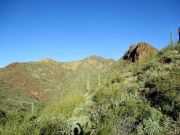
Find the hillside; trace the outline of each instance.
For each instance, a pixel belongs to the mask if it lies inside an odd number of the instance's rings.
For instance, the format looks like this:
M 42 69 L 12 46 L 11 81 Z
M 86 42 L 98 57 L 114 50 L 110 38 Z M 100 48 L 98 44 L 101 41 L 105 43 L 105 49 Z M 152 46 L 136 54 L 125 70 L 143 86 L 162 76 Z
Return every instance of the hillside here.
M 84 63 L 82 64 L 80 64 L 76 71 L 71 73 L 71 74 L 65 81 L 63 86 L 62 87 L 63 91 L 67 92 L 67 91 L 71 92 L 71 90 L 80 91 L 84 93 L 87 93 L 89 88 L 89 91 L 94 89 L 97 87 L 100 80 L 98 79 L 102 79 L 104 76 L 106 71 L 108 71 L 111 66 L 115 61 L 110 59 L 105 59 L 101 57 L 93 56 L 89 56 L 91 57 L 86 58 L 80 62 Z
M 18 98 L 22 103 L 29 99 L 35 102 L 42 103 L 46 103 L 46 102 L 58 100 L 60 97 L 66 95 L 62 93 L 72 92 L 70 90 L 80 90 L 86 93 L 85 89 L 87 84 L 87 81 L 81 82 L 86 79 L 89 73 L 89 84 L 95 86 L 94 76 L 97 75 L 98 69 L 102 73 L 110 66 L 113 61 L 104 59 L 96 56 L 92 56 L 88 58 L 80 61 L 72 62 L 59 62 L 52 59 L 44 59 L 37 62 L 13 63 L 9 65 L 4 68 L 0 69 L 0 81 L 3 86 L 0 86 L 1 90 L 1 95 L 3 95 L 4 99 L 8 99 L 8 96 L 14 94 L 15 97 L 11 96 L 11 102 Z M 16 95 L 19 91 L 22 95 Z M 6 91 L 4 88 L 8 87 Z M 6 94 L 3 93 L 10 93 Z M 16 90 L 13 89 L 18 89 Z
M 118 61 L 108 60 L 96 56 L 92 56 L 80 61 L 71 63 L 63 63 L 48 59 L 39 62 L 25 63 L 15 63 L 8 66 L 0 71 L 1 75 L 1 81 L 0 86 L 5 87 L 0 91 L 7 90 L 11 92 L 19 88 L 23 97 L 27 96 L 34 89 L 41 93 L 43 98 L 39 98 L 38 101 L 42 101 L 42 99 L 50 99 L 47 97 L 52 96 L 51 100 L 42 108 L 37 108 L 37 106 L 32 104 L 31 112 L 22 115 L 22 111 L 11 111 L 5 108 L 0 111 L 0 118 L 1 124 L 0 129 L 0 133 L 4 135 L 18 134 L 35 135 L 63 135 L 67 134 L 82 135 L 180 135 L 180 48 L 180 44 L 169 46 L 159 51 L 146 43 L 139 43 L 136 47 L 132 47 L 123 55 L 129 57 L 121 57 Z M 6 93 L 3 96 L 12 99 L 19 96 L 17 95 L 13 96 Z M 26 100 L 33 103 L 32 98 Z M 22 84 L 22 80 L 26 80 L 25 83 Z

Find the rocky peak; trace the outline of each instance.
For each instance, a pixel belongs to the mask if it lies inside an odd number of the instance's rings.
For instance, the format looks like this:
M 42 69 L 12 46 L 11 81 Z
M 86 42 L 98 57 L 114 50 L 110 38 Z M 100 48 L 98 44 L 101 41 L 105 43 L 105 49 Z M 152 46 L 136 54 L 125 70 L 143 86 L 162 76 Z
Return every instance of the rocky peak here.
M 93 61 L 102 60 L 103 58 L 99 56 L 93 55 L 90 56 L 84 59 L 87 60 L 92 60 Z
M 153 47 L 153 46 L 149 44 L 144 42 L 141 42 L 136 45 L 134 45 L 134 44 L 130 46 L 129 50 L 125 53 L 123 57 L 125 61 L 126 60 L 129 60 L 133 62 L 135 62 L 135 60 L 137 60 L 141 57 L 145 55 L 150 55 L 157 51 L 157 49 Z
M 56 62 L 54 59 L 50 58 L 46 58 L 44 59 L 43 59 L 39 62 L 52 63 Z

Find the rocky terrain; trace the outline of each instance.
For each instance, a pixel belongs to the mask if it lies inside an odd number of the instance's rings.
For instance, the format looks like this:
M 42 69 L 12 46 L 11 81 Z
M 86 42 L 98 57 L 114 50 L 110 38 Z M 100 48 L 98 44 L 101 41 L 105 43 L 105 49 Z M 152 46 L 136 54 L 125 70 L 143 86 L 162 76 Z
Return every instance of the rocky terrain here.
M 136 62 L 134 61 L 140 59 L 140 57 L 142 57 L 146 55 L 151 55 L 155 53 L 156 51 L 157 53 L 157 49 L 153 47 L 154 46 L 148 44 L 144 42 L 140 42 L 142 43 L 138 43 L 137 45 L 131 45 L 128 51 L 124 54 L 123 58 L 125 59 L 123 60 L 129 60 L 133 62 Z
M 98 77 L 96 77 L 98 73 L 103 74 L 114 61 L 112 60 L 107 60 L 100 57 L 95 56 L 91 56 L 83 60 L 74 62 L 59 62 L 49 58 L 38 61 L 40 62 L 13 63 L 0 70 L 0 79 L 2 90 L 0 96 L 0 102 L 4 102 L 8 99 L 10 94 L 4 94 L 9 92 L 15 95 L 18 92 L 24 95 L 22 96 L 12 96 L 8 102 L 8 103 L 4 103 L 6 107 L 9 103 L 11 105 L 10 109 L 13 109 L 12 105 L 16 102 L 22 102 L 22 104 L 27 101 L 23 99 L 29 98 L 35 102 L 42 103 L 53 101 L 61 96 L 63 92 L 69 92 L 78 90 L 84 93 L 86 92 L 87 79 L 89 79 L 89 82 L 92 88 L 95 86 Z M 6 91 L 2 89 L 8 87 Z M 2 110 L 4 106 L 1 106 Z M 20 100 L 23 96 L 22 101 Z M 15 98 L 17 100 L 14 102 Z M 17 90 L 10 90 L 15 89 Z
M 11 64 L 4 68 L 0 69 L 0 134 L 5 135 L 19 134 L 30 135 L 108 135 L 179 135 L 180 133 L 180 48 L 180 44 L 170 45 L 159 51 L 151 45 L 145 42 L 141 42 L 136 45 L 132 45 L 122 58 L 116 61 L 95 56 L 92 56 L 80 61 L 64 63 L 49 59 L 45 59 L 38 62 L 16 63 Z

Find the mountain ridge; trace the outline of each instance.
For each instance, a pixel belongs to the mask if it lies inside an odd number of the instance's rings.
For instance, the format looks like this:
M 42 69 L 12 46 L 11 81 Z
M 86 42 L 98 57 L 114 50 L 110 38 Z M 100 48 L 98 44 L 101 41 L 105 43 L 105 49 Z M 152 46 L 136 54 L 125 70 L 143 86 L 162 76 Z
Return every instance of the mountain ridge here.
M 15 62 L 8 65 L 0 70 L 0 79 L 5 83 L 15 88 L 22 89 L 23 89 L 29 93 L 29 95 L 30 95 L 38 99 L 43 99 L 47 97 L 42 96 L 47 94 L 44 94 L 49 92 L 50 95 L 57 91 L 61 89 L 61 86 L 67 77 L 74 72 L 75 72 L 79 69 L 78 68 L 85 64 L 85 65 L 94 65 L 94 68 L 99 68 L 100 70 L 103 66 L 103 64 L 107 64 L 109 65 L 114 61 L 100 57 L 94 55 L 89 57 L 88 57 L 79 61 L 67 62 L 60 62 L 49 58 L 34 62 Z M 51 84 L 52 82 L 52 86 L 47 87 L 48 83 Z
M 47 59 L 39 62 L 15 63 L 8 65 L 6 68 L 0 69 L 0 122 L 0 133 L 7 135 L 15 133 L 22 134 L 28 134 L 41 135 L 48 134 L 53 135 L 58 134 L 62 135 L 67 134 L 75 134 L 80 133 L 83 135 L 90 135 L 94 134 L 101 135 L 125 135 L 129 134 L 136 135 L 154 135 L 158 134 L 177 135 L 180 133 L 179 116 L 180 118 L 180 82 L 180 44 L 171 45 L 159 51 L 146 51 L 147 46 L 145 46 L 146 53 L 142 52 L 143 56 L 133 61 L 131 57 L 128 61 L 122 57 L 117 61 L 94 56 L 89 57 L 79 61 L 68 63 L 58 62 L 51 59 Z M 144 46 L 140 50 L 144 51 Z M 141 54 L 135 49 L 135 52 Z M 16 131 L 10 130 L 15 128 Z

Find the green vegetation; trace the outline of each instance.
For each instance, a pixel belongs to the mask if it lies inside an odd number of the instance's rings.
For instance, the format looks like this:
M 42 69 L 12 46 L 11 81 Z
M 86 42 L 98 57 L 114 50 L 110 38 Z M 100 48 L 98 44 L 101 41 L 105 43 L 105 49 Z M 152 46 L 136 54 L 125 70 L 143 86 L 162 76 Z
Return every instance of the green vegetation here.
M 20 135 L 61 135 L 72 132 L 77 126 L 78 122 L 82 128 L 85 135 L 165 135 L 176 135 L 180 134 L 180 44 L 174 44 L 174 47 L 169 46 L 150 56 L 145 56 L 135 62 L 126 61 L 122 59 L 116 62 L 114 62 L 100 58 L 92 57 L 83 61 L 83 64 L 79 65 L 76 70 L 65 69 L 62 67 L 62 63 L 54 63 L 57 67 L 52 70 L 52 73 L 44 74 L 48 80 L 44 85 L 38 86 L 43 90 L 44 87 L 51 88 L 60 87 L 54 96 L 52 96 L 53 100 L 44 101 L 31 98 L 24 93 L 23 95 L 15 95 L 21 101 L 26 100 L 31 104 L 26 104 L 23 106 L 16 105 L 12 110 L 10 106 L 6 108 L 6 103 L 4 98 L 10 97 L 11 99 L 15 99 L 11 95 L 13 87 L 3 83 L 8 81 L 1 81 L 0 86 L 0 92 L 5 96 L 0 102 L 5 107 L 1 107 L 0 116 L 0 134 L 5 135 L 11 135 L 15 134 Z M 34 68 L 35 75 L 40 84 L 43 78 L 41 76 L 49 65 L 40 63 Z M 61 80 L 57 79 L 60 74 L 52 75 L 56 73 L 58 68 L 67 73 L 66 77 Z M 25 70 L 23 75 L 32 73 Z M 4 89 L 9 90 L 9 94 L 3 91 Z M 58 81 L 62 83 L 62 87 L 58 85 Z M 38 71 L 43 73 L 37 74 Z M 22 69 L 28 69 L 28 65 L 27 67 Z M 22 92 L 24 90 L 18 90 Z M 33 88 L 38 88 L 34 86 Z

